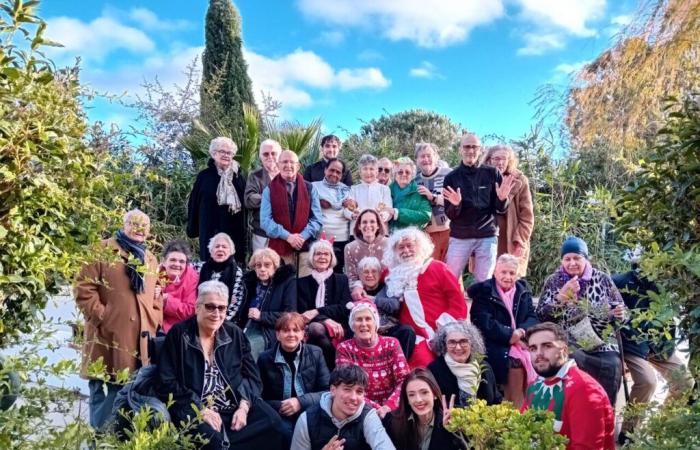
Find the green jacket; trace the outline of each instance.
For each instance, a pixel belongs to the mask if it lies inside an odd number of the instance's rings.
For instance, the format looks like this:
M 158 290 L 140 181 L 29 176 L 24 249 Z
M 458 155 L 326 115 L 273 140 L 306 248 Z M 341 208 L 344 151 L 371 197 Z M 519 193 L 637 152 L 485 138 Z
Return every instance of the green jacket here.
M 391 183 L 390 188 L 394 208 L 398 209 L 398 219 L 390 221 L 390 229 L 393 230 L 404 228 L 412 225 L 422 229 L 430 222 L 432 212 L 432 208 L 429 201 L 425 197 L 418 193 L 416 181 L 413 181 L 402 190 L 395 181 Z

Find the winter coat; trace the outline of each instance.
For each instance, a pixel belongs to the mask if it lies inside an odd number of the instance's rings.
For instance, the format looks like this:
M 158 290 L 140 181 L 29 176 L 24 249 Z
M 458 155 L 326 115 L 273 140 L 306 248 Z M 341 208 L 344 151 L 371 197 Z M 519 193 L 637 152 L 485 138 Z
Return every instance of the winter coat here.
M 266 237 L 266 233 L 262 228 L 260 222 L 260 211 L 262 200 L 262 193 L 266 187 L 270 184 L 271 179 L 269 174 L 263 167 L 258 170 L 251 172 L 248 176 L 244 194 L 244 205 L 249 211 L 250 225 L 254 234 L 260 236 Z
M 523 252 L 518 270 L 519 277 L 525 276 L 528 264 L 530 249 L 530 240 L 534 225 L 534 216 L 532 198 L 527 177 L 518 170 L 513 174 L 513 186 L 509 195 L 509 202 L 505 214 L 497 215 L 497 223 L 499 224 L 498 255 L 505 253 L 514 254 L 516 244 L 523 248 Z
M 390 220 L 390 227 L 392 231 L 398 229 L 405 228 L 412 225 L 422 229 L 430 222 L 432 215 L 432 208 L 430 203 L 425 197 L 418 193 L 416 181 L 413 181 L 402 190 L 396 182 L 391 183 L 390 188 L 394 208 L 398 210 L 398 218 Z
M 141 365 L 148 365 L 148 338 L 142 337 L 142 333 L 148 331 L 152 337 L 163 320 L 162 301 L 154 295 L 157 278 L 158 264 L 156 257 L 147 250 L 145 254 L 145 267 L 144 292 L 137 294 L 130 288 L 130 282 L 125 263 L 131 255 L 118 245 L 116 239 L 111 238 L 103 241 L 103 245 L 113 251 L 116 261 L 98 261 L 84 267 L 78 277 L 74 292 L 77 305 L 85 318 L 84 344 L 82 354 L 81 377 L 88 378 L 88 366 L 100 358 L 104 361 L 107 373 L 112 375 L 119 370 L 128 369 L 133 372 Z
M 193 404 L 199 409 L 203 408 L 202 395 L 204 380 L 204 355 L 198 337 L 199 329 L 196 316 L 173 326 L 166 337 L 159 360 L 159 371 L 160 385 L 158 390 L 160 398 L 165 402 L 172 393 L 173 404 L 169 410 L 176 424 L 188 417 L 194 419 L 196 415 Z M 247 400 L 251 406 L 261 391 L 261 383 L 257 367 L 251 355 L 249 342 L 239 327 L 228 321 L 224 321 L 215 336 L 214 355 L 217 365 L 233 395 L 237 405 L 242 400 Z
M 199 275 L 192 265 L 187 264 L 183 272 L 178 281 L 169 280 L 163 290 L 163 294 L 167 294 L 167 298 L 164 302 L 163 313 L 163 330 L 166 332 L 176 323 L 186 319 L 194 315 L 197 294 L 197 290 L 199 279 Z M 161 269 L 161 274 L 165 275 L 164 269 Z
M 198 174 L 188 200 L 188 220 L 186 232 L 188 237 L 193 238 L 199 237 L 200 257 L 202 261 L 207 261 L 209 254 L 207 246 L 211 238 L 219 232 L 224 232 L 233 240 L 235 247 L 235 258 L 241 264 L 245 263 L 246 249 L 245 245 L 246 227 L 244 201 L 245 179 L 240 171 L 233 176 L 233 184 L 243 207 L 237 214 L 230 213 L 228 205 L 219 205 L 216 194 L 220 179 L 218 172 L 213 159 L 209 159 L 208 166 Z
M 493 369 L 497 382 L 504 385 L 507 381 L 508 371 L 508 356 L 513 330 L 509 313 L 496 288 L 495 278 L 490 279 L 470 286 L 467 291 L 469 298 L 472 299 L 471 321 L 481 332 L 486 346 L 488 362 Z M 517 328 L 527 329 L 539 322 L 534 310 L 531 291 L 526 281 L 521 279 L 516 282 L 516 290 L 513 301 L 513 314 Z
M 272 281 L 259 308 L 261 312 L 259 323 L 266 341 L 266 350 L 276 343 L 275 324 L 284 312 L 292 312 L 297 310 L 297 303 L 296 272 L 292 265 L 281 265 L 272 277 Z M 236 323 L 241 329 L 245 329 L 252 320 L 247 317 L 251 301 L 255 298 L 258 281 L 255 270 L 251 270 L 243 276 L 243 300 L 238 313 Z
M 326 365 L 321 349 L 313 345 L 301 343 L 301 348 L 294 362 L 297 366 L 295 380 L 301 387 L 304 393 L 300 395 L 298 387 L 296 397 L 301 405 L 301 411 L 304 411 L 311 406 L 319 403 L 321 394 L 329 389 L 329 371 Z M 278 343 L 272 348 L 261 353 L 257 362 L 262 380 L 262 397 L 275 411 L 279 410 L 282 400 L 288 399 L 284 394 L 286 372 L 291 375 L 291 370 L 286 368 L 287 364 L 280 352 Z
M 462 407 L 467 405 L 457 405 L 460 395 L 457 379 L 448 367 L 444 355 L 438 357 L 431 363 L 427 367 L 435 378 L 442 393 L 448 400 L 453 394 L 455 397 L 455 405 Z M 482 399 L 486 401 L 488 405 L 499 404 L 502 402 L 502 396 L 497 387 L 496 380 L 492 369 L 487 360 L 482 360 L 480 364 L 482 370 L 480 383 L 476 395 L 477 399 Z
M 350 294 L 348 278 L 343 274 L 338 274 L 334 273 L 329 278 L 325 280 L 325 306 L 317 309 L 319 313 L 312 321 L 321 322 L 329 318 L 341 324 L 344 328 L 348 337 L 349 327 L 348 323 L 349 313 L 347 303 L 352 301 Z M 318 284 L 311 274 L 298 279 L 297 285 L 298 291 L 298 301 L 297 308 L 298 312 L 302 313 L 309 310 L 316 309 L 315 300 L 318 289 Z

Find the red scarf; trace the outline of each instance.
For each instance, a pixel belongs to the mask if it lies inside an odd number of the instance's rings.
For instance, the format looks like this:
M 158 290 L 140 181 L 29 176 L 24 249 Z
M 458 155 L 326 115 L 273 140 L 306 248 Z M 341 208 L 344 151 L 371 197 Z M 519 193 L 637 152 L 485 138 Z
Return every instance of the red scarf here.
M 271 182 L 269 186 L 273 220 L 280 225 L 291 234 L 300 233 L 306 226 L 310 217 L 310 194 L 301 175 L 297 174 L 294 200 L 296 203 L 295 214 L 293 224 L 290 214 L 289 206 L 287 201 L 288 197 L 288 193 L 285 180 L 278 174 Z M 270 239 L 269 247 L 274 250 L 281 256 L 286 256 L 291 254 L 295 251 L 286 240 L 275 238 L 277 239 Z

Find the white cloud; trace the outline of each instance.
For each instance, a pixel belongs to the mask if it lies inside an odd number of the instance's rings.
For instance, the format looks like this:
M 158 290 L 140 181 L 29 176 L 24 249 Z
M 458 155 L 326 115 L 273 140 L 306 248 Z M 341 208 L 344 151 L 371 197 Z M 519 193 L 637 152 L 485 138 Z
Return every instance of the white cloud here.
M 52 56 L 61 57 L 71 55 L 80 55 L 83 59 L 100 61 L 114 51 L 123 49 L 133 53 L 149 53 L 155 49 L 155 43 L 141 30 L 121 23 L 110 17 L 101 16 L 88 23 L 71 17 L 59 17 L 48 19 L 46 36 L 50 39 L 65 45 L 61 48 L 52 48 L 48 51 Z
M 521 16 L 526 20 L 540 25 L 546 29 L 558 29 L 580 37 L 591 37 L 597 34 L 595 29 L 589 28 L 588 22 L 598 20 L 604 15 L 606 0 L 518 0 L 522 7 Z
M 565 44 L 565 37 L 559 33 L 545 33 L 541 34 L 533 33 L 526 33 L 522 36 L 525 41 L 525 46 L 517 50 L 517 54 L 525 56 L 541 55 L 547 52 L 564 48 Z
M 427 61 L 422 61 L 420 65 L 409 70 L 409 74 L 411 77 L 431 79 L 438 77 L 441 77 L 437 70 L 437 67 L 433 64 Z
M 375 50 L 371 49 L 367 49 L 362 51 L 357 55 L 357 59 L 361 61 L 376 61 L 381 60 L 383 59 L 383 55 L 379 52 Z
M 329 90 L 335 88 L 345 91 L 367 88 L 372 89 L 382 89 L 389 86 L 390 82 L 382 73 L 380 69 L 371 67 L 365 68 L 343 68 L 337 71 L 325 60 L 313 52 L 299 49 L 289 54 L 275 58 L 271 58 L 245 49 L 244 55 L 249 67 L 248 72 L 251 78 L 257 97 L 262 92 L 270 93 L 275 99 L 281 101 L 284 108 L 299 108 L 308 107 L 313 104 L 313 99 L 309 89 Z
M 563 63 L 559 64 L 554 68 L 554 72 L 560 74 L 569 75 L 578 71 L 585 65 L 589 62 L 587 61 L 580 61 L 573 63 Z
M 409 40 L 422 47 L 443 47 L 464 41 L 468 36 L 470 31 L 477 26 L 491 22 L 504 14 L 503 0 L 442 0 L 438 2 L 433 2 L 428 6 L 423 0 L 336 0 L 331 2 L 326 0 L 300 0 L 299 7 L 306 16 L 324 23 L 377 30 L 392 41 Z
M 191 22 L 183 19 L 171 20 L 159 18 L 153 11 L 143 7 L 139 7 L 137 8 L 132 8 L 128 13 L 128 17 L 136 24 L 140 24 L 142 28 L 155 31 L 171 31 L 187 29 L 193 26 Z
M 332 46 L 336 46 L 344 42 L 345 36 L 343 32 L 339 31 L 323 31 L 317 40 L 318 42 L 323 44 Z
M 631 15 L 618 15 L 610 19 L 610 25 L 607 27 L 605 29 L 606 34 L 611 37 L 616 35 L 621 32 L 624 28 L 632 22 L 633 18 Z

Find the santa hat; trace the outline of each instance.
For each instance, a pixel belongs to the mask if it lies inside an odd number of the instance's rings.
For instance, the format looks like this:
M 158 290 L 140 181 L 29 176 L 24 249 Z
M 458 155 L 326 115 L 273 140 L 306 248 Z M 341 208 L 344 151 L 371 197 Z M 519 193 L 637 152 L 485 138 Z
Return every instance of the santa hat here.
M 362 301 L 355 302 L 350 312 L 349 319 L 349 323 L 351 330 L 353 325 L 355 316 L 358 313 L 362 311 L 369 310 L 372 314 L 376 325 L 378 328 L 380 324 L 379 315 L 376 307 L 373 303 L 369 301 L 361 300 Z

